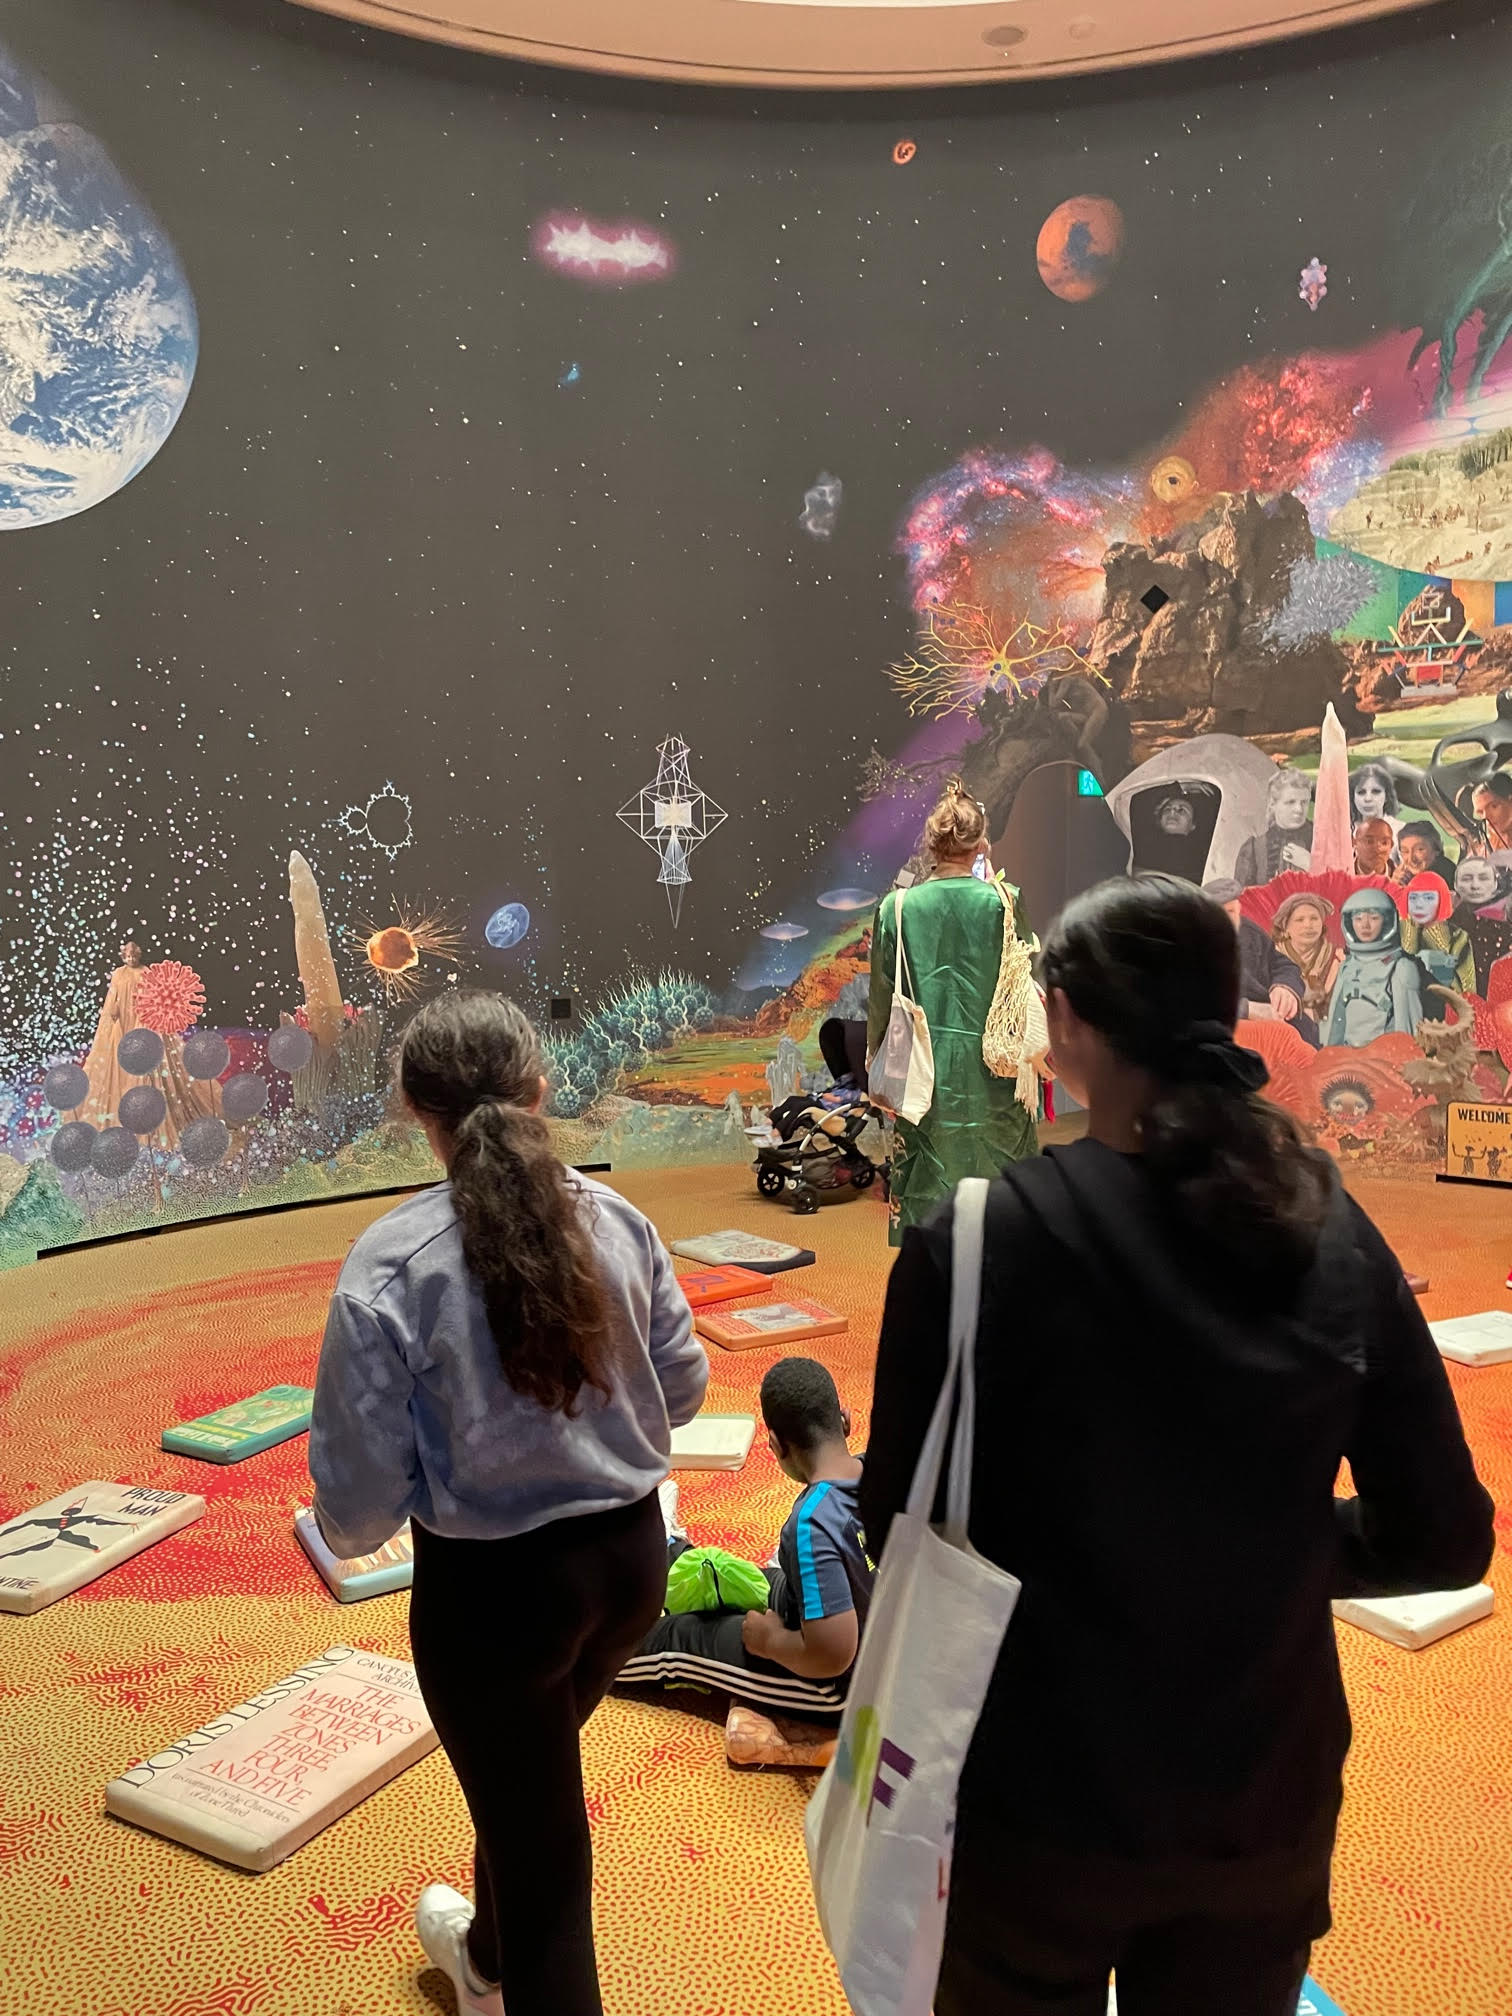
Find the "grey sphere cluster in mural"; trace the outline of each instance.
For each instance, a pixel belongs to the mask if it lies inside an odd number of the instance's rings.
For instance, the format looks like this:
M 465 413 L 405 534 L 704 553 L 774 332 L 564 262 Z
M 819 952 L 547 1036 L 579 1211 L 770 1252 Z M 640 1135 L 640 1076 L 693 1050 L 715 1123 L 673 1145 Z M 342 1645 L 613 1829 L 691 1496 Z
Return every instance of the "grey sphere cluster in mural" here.
M 122 489 L 157 453 L 182 413 L 194 375 L 198 343 L 195 302 L 173 246 L 94 137 L 47 101 L 47 92 L 0 46 L 0 396 L 0 529 L 39 526 L 85 511 Z

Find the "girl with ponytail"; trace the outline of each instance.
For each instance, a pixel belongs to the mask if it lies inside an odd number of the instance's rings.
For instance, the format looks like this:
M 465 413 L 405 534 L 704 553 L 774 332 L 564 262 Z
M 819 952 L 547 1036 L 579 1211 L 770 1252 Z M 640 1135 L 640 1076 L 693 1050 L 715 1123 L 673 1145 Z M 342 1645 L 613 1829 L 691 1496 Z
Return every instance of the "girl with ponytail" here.
M 399 1093 L 445 1167 L 448 1179 L 377 1220 L 356 1242 L 336 1284 L 321 1353 L 310 1443 L 316 1519 L 339 1558 L 372 1552 L 410 1521 L 415 1549 L 410 1639 L 423 1698 L 464 1792 L 476 1830 L 474 1906 L 445 1885 L 429 1885 L 417 1902 L 417 1931 L 428 1957 L 451 1977 L 461 2015 L 602 2016 L 591 1923 L 591 1849 L 582 1791 L 578 1732 L 663 1608 L 667 1540 L 656 1489 L 669 1468 L 670 1430 L 698 1412 L 709 1370 L 669 1259 L 652 1225 L 618 1194 L 558 1162 L 540 1112 L 546 1089 L 541 1046 L 522 1011 L 497 995 L 462 991 L 434 998 L 407 1026 L 398 1063 Z
M 1304 1146 L 1289 1116 L 1263 1099 L 1264 1063 L 1233 1040 L 1240 988 L 1238 940 L 1224 909 L 1186 882 L 1158 875 L 1108 882 L 1071 902 L 1049 934 L 1041 963 L 1055 1070 L 1086 1113 L 1086 1137 L 1009 1168 L 988 1192 L 978 1340 L 971 1542 L 1023 1582 L 961 1783 L 939 2016 L 1097 2016 L 1116 1968 L 1120 2002 L 1144 2016 L 1295 2016 L 1311 1942 L 1329 1928 L 1329 1867 L 1350 1732 L 1329 1599 L 1462 1588 L 1479 1580 L 1491 1556 L 1493 1505 L 1477 1480 L 1442 1363 L 1396 1260 L 1325 1157 Z M 873 1559 L 904 1503 L 946 1366 L 953 1206 L 906 1235 L 888 1288 L 860 1510 Z M 1345 1458 L 1358 1496 L 1333 1496 Z

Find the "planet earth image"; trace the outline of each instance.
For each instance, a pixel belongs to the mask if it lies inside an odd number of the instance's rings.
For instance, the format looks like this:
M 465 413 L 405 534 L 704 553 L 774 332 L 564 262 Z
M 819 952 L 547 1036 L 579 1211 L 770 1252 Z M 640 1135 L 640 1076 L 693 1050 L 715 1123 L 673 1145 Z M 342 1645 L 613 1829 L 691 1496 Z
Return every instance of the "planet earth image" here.
M 484 934 L 488 944 L 496 949 L 502 950 L 511 948 L 522 940 L 529 928 L 530 920 L 528 909 L 522 903 L 512 902 L 501 907 L 489 918 Z
M 102 148 L 0 45 L 0 530 L 40 526 L 80 513 L 112 496 L 140 472 L 167 440 L 187 401 L 198 355 L 197 317 L 190 287 L 171 242 Z
M 1083 194 L 1060 203 L 1045 220 L 1038 236 L 1036 251 L 1039 274 L 1046 287 L 1060 299 L 1070 302 L 1086 301 L 1102 291 L 1119 261 L 1123 245 L 1124 221 L 1119 206 L 1109 198 Z

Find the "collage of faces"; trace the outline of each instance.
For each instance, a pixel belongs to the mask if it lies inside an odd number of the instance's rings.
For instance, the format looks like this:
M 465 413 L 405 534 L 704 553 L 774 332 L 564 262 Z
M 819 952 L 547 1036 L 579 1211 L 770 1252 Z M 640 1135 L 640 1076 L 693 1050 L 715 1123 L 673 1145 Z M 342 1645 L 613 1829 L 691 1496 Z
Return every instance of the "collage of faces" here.
M 1228 911 L 1238 935 L 1241 971 L 1240 1038 L 1266 1056 L 1275 1095 L 1328 1139 L 1388 1130 L 1410 1158 L 1442 1153 L 1442 1097 L 1503 1098 L 1512 1037 L 1512 772 L 1499 768 L 1455 794 L 1453 832 L 1401 800 L 1390 767 L 1367 759 L 1348 775 L 1348 832 L 1334 824 L 1331 842 L 1315 837 L 1315 779 L 1290 761 L 1273 759 L 1239 738 L 1218 734 L 1164 750 L 1109 793 L 1109 808 L 1129 839 L 1131 873 L 1168 872 L 1199 884 Z M 1428 1085 L 1423 1069 L 1448 1031 L 1457 1034 L 1463 1082 L 1451 1094 Z
M 1392 780 L 1380 766 L 1366 763 L 1350 779 L 1354 888 L 1334 896 L 1315 888 L 1293 888 L 1279 898 L 1264 925 L 1253 919 L 1258 906 L 1246 892 L 1269 888 L 1282 875 L 1312 875 L 1312 784 L 1305 772 L 1280 766 L 1269 789 L 1265 829 L 1240 847 L 1233 876 L 1204 884 L 1229 911 L 1241 935 L 1245 1018 L 1286 1020 L 1309 1045 L 1361 1047 L 1393 1031 L 1413 1035 L 1425 1014 L 1440 1011 L 1428 988 L 1439 987 L 1466 996 L 1484 993 L 1494 962 L 1512 954 L 1512 776 L 1500 771 L 1466 795 L 1468 838 L 1459 854 L 1431 818 L 1404 819 Z

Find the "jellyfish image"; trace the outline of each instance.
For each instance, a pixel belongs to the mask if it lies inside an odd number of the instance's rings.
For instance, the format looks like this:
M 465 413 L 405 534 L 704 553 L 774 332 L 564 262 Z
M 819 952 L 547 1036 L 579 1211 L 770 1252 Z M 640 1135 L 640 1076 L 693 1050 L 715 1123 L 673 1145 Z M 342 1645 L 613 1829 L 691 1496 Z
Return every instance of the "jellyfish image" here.
M 1315 312 L 1328 291 L 1327 284 L 1327 267 L 1315 255 L 1301 271 L 1299 278 L 1299 298 L 1305 302 L 1311 311 Z
M 778 920 L 761 928 L 760 935 L 764 938 L 781 943 L 788 943 L 809 935 L 808 928 L 786 920 Z
M 870 908 L 878 901 L 874 893 L 863 888 L 847 887 L 824 892 L 817 899 L 819 906 L 827 910 L 848 914 Z
M 511 902 L 502 906 L 491 915 L 485 927 L 484 937 L 490 946 L 499 950 L 509 949 L 521 941 L 530 929 L 530 915 L 526 906 L 518 902 Z

